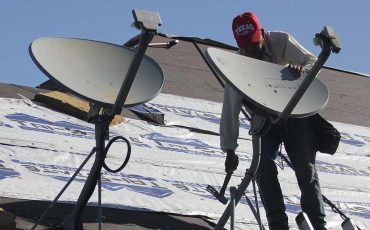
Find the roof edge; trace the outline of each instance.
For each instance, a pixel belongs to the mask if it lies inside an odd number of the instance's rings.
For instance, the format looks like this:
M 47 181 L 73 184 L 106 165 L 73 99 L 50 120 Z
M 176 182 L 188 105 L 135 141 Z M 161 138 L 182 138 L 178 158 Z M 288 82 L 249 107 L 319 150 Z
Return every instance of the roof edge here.
M 347 70 L 337 68 L 333 67 L 325 66 L 323 68 L 336 71 L 346 73 L 355 75 L 365 77 L 370 78 L 370 75 L 368 74 L 358 72 Z
M 201 44 L 217 47 L 222 48 L 233 50 L 238 50 L 238 48 L 221 42 L 212 39 L 206 38 L 193 37 L 181 36 L 173 35 L 162 33 L 157 33 L 157 35 L 162 37 L 181 40 L 183 41 L 194 42 Z

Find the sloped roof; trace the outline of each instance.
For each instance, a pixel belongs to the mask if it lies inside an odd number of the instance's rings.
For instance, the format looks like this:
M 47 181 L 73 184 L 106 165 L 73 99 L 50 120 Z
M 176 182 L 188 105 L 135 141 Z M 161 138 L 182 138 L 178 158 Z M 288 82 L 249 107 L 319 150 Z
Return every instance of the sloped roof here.
M 178 44 L 169 49 L 157 48 L 149 48 L 147 54 L 156 60 L 162 67 L 164 71 L 166 80 L 162 92 L 174 94 L 194 98 L 199 98 L 218 102 L 222 102 L 223 96 L 223 89 L 222 87 L 201 56 L 192 42 L 180 40 Z M 370 78 L 359 74 L 327 67 L 324 67 L 318 77 L 321 80 L 328 86 L 330 97 L 327 107 L 320 113 L 329 120 L 350 124 L 370 127 Z M 173 39 L 156 36 L 152 42 L 167 42 Z M 199 43 L 199 48 L 203 51 L 209 46 Z M 228 49 L 232 50 L 232 46 Z
M 202 57 L 195 46 L 195 42 L 203 53 L 208 46 L 215 46 L 232 51 L 237 49 L 231 46 L 207 39 L 203 40 L 198 38 L 180 37 L 169 38 L 161 36 L 155 36 L 152 43 L 164 43 L 177 39 L 181 39 L 177 44 L 168 49 L 149 47 L 146 53 L 157 61 L 161 66 L 165 75 L 165 83 L 162 92 L 186 97 L 202 99 L 218 102 L 222 102 L 223 96 L 223 88 L 219 81 L 223 82 L 221 78 L 217 79 Z M 370 127 L 370 78 L 361 74 L 328 67 L 324 67 L 321 72 L 318 78 L 324 82 L 329 90 L 330 96 L 328 104 L 325 109 L 319 113 L 329 120 L 350 124 Z M 57 86 L 54 82 L 48 81 L 38 87 L 56 90 L 61 88 Z M 135 42 L 129 42 L 128 44 L 135 44 Z
M 198 51 L 195 43 L 203 53 L 208 46 L 214 46 L 233 51 L 237 48 L 211 40 L 188 37 L 177 37 L 169 38 L 162 34 L 154 37 L 152 43 L 163 43 L 179 39 L 178 44 L 173 46 L 170 49 L 149 47 L 146 53 L 157 61 L 161 66 L 165 75 L 165 83 L 162 92 L 186 97 L 202 99 L 218 102 L 222 102 L 223 96 L 223 88 L 219 81 L 223 81 L 216 78 Z M 328 67 L 324 67 L 319 74 L 318 78 L 326 84 L 329 90 L 330 96 L 328 104 L 320 114 L 329 120 L 350 124 L 370 127 L 370 78 L 361 74 Z M 48 81 L 40 85 L 41 88 L 55 89 L 59 89 L 52 81 Z M 129 42 L 125 44 L 133 45 L 136 42 Z M 135 37 L 131 40 L 135 41 Z
M 223 88 L 212 72 L 206 64 L 194 45 L 190 40 L 182 40 L 177 44 L 169 49 L 159 48 L 148 48 L 146 54 L 152 57 L 160 64 L 164 71 L 165 75 L 165 83 L 162 92 L 165 93 L 188 97 L 208 100 L 218 102 L 222 102 L 223 96 Z M 328 86 L 330 93 L 330 98 L 328 106 L 320 113 L 325 117 L 330 120 L 351 124 L 370 127 L 370 78 L 354 73 L 339 70 L 331 68 L 324 68 L 318 77 Z M 32 99 L 36 93 L 46 90 L 5 84 L 0 84 L 0 97 L 9 97 L 20 98 L 20 94 Z M 202 221 L 183 218 L 180 222 L 188 222 L 191 227 L 191 221 L 196 221 L 199 229 L 206 229 L 206 224 Z M 152 42 L 167 42 L 174 39 L 159 36 L 155 36 Z M 211 44 L 207 40 L 208 44 L 198 44 L 202 52 Z M 49 82 L 40 86 L 47 88 L 56 87 L 54 83 Z M 148 219 L 148 215 L 139 220 L 142 225 Z M 223 46 L 223 48 L 234 50 L 232 47 Z M 44 206 L 38 212 L 44 211 Z M 168 219 L 175 218 L 168 215 Z M 18 201 L 10 200 L 9 203 Z M 127 111 L 123 113 L 127 116 Z M 127 216 L 130 212 L 125 213 Z M 159 218 L 158 216 L 153 218 Z

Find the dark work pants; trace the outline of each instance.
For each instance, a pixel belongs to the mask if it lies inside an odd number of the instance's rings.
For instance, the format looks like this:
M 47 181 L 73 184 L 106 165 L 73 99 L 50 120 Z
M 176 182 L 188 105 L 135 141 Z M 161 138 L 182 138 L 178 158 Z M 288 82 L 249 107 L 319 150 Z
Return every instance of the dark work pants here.
M 265 208 L 270 229 L 288 229 L 288 218 L 285 212 L 285 207 L 282 193 L 278 179 L 278 173 L 276 165 L 271 158 L 278 149 L 281 142 L 284 142 L 285 149 L 289 157 L 294 168 L 298 184 L 301 191 L 301 208 L 308 216 L 315 229 L 325 229 L 325 215 L 323 205 L 323 201 L 317 173 L 315 166 L 316 150 L 316 138 L 313 132 L 312 127 L 308 118 L 301 118 L 297 119 L 288 119 L 286 125 L 281 124 L 273 125 L 268 133 L 261 138 L 261 159 L 257 175 L 257 179 L 260 190 L 261 198 Z

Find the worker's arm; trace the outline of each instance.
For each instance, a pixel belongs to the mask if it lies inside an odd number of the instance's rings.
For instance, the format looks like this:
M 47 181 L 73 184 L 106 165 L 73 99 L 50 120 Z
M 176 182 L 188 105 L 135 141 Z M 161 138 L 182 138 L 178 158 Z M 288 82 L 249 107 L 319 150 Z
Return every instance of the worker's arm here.
M 227 154 L 225 164 L 225 171 L 228 172 L 233 171 L 237 168 L 238 162 L 238 158 L 235 153 L 235 150 L 238 146 L 237 140 L 239 135 L 239 116 L 242 103 L 242 97 L 230 86 L 226 84 L 225 87 L 223 104 L 220 125 L 220 139 L 221 149 Z

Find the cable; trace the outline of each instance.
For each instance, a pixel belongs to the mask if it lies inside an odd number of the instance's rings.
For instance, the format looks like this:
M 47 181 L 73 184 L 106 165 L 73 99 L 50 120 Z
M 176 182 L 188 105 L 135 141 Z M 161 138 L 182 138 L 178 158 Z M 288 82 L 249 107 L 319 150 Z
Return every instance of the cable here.
M 105 159 L 103 162 L 103 166 L 105 170 L 112 173 L 116 173 L 122 170 L 127 164 L 130 158 L 131 152 L 131 145 L 129 141 L 125 138 L 121 136 L 117 136 L 110 140 L 107 146 L 104 151 L 105 158 L 108 152 L 110 147 L 115 141 L 120 140 L 124 141 L 127 145 L 127 150 L 126 157 L 123 163 L 119 168 L 115 169 L 113 169 L 109 168 L 105 162 Z

